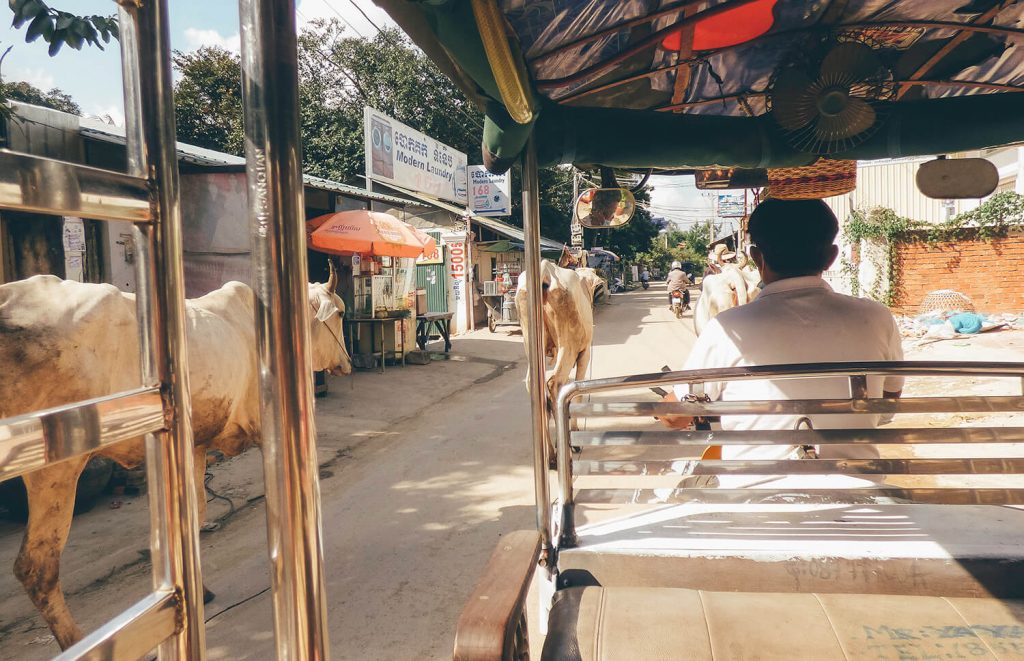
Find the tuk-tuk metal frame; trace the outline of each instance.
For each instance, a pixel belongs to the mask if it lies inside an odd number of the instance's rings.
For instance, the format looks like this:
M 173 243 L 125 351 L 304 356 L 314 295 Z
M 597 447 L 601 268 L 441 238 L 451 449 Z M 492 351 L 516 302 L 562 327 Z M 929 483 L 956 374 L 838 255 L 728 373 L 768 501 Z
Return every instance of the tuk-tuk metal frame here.
M 136 251 L 137 303 L 142 387 L 79 403 L 0 420 L 0 478 L 11 478 L 145 433 L 150 497 L 153 592 L 66 650 L 59 658 L 135 659 L 158 647 L 160 659 L 203 659 L 206 655 L 186 340 L 181 222 L 167 0 L 118 0 L 124 88 L 128 174 L 0 150 L 0 208 L 87 219 L 132 222 Z M 294 367 L 309 362 L 309 321 L 298 113 L 295 0 L 240 0 L 247 163 L 253 235 L 257 333 L 269 541 L 278 658 L 327 658 L 327 633 L 312 386 L 309 371 Z

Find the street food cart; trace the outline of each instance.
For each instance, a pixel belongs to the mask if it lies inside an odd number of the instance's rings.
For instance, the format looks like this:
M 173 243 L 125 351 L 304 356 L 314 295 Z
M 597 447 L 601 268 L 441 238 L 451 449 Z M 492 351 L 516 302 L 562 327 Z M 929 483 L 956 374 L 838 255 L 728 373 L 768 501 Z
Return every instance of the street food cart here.
M 488 330 L 493 333 L 499 327 L 518 327 L 520 323 L 517 309 L 515 305 L 515 294 L 523 263 L 523 244 L 508 240 L 503 240 L 485 243 L 478 243 L 476 247 L 481 254 L 488 254 L 492 256 L 491 278 L 480 283 L 480 295 L 487 309 Z
M 457 625 L 455 659 L 521 659 L 530 655 L 527 596 L 534 578 L 542 601 L 536 629 L 545 634 L 543 659 L 885 659 L 1024 658 L 1024 646 L 1007 638 L 1024 632 L 1023 513 L 1009 506 L 1024 503 L 1022 432 L 1003 416 L 1024 406 L 1021 363 L 840 363 L 643 374 L 571 383 L 546 402 L 540 313 L 530 316 L 528 337 L 537 527 L 503 535 Z M 486 166 L 497 174 L 521 163 L 529 309 L 540 311 L 538 166 L 573 164 L 685 175 L 711 168 L 731 181 L 768 181 L 768 196 L 800 199 L 842 194 L 853 188 L 854 160 L 968 152 L 1024 140 L 1024 32 L 1020 27 L 1024 3 L 903 0 L 885 3 L 755 0 L 653 4 L 586 2 L 523 3 L 378 1 L 485 114 L 482 149 Z M 768 432 L 663 430 L 651 418 L 671 413 L 695 416 L 792 415 L 810 420 L 833 413 L 893 414 L 903 422 L 890 428 L 815 429 L 813 424 Z M 845 386 L 849 396 L 814 400 L 712 402 L 702 395 L 705 383 L 765 379 L 818 379 Z M 949 157 L 920 167 L 917 186 L 931 197 L 984 197 L 999 183 L 990 163 Z M 886 375 L 951 380 L 985 377 L 1003 384 L 992 396 L 884 398 L 869 394 L 868 384 Z M 712 459 L 720 445 L 877 446 L 880 458 L 749 461 Z M 556 412 L 557 489 L 549 494 L 545 411 Z M 644 400 L 637 388 L 680 384 L 692 393 L 683 403 Z M 970 415 L 970 427 L 955 426 L 941 412 Z
M 373 359 L 383 374 L 388 357 L 404 362 L 410 344 L 414 344 L 415 278 L 415 258 L 436 250 L 435 239 L 422 231 L 387 214 L 363 210 L 352 210 L 323 215 L 306 222 L 307 239 L 311 249 L 335 255 L 351 255 L 353 286 L 351 306 L 345 315 L 346 343 L 354 361 Z

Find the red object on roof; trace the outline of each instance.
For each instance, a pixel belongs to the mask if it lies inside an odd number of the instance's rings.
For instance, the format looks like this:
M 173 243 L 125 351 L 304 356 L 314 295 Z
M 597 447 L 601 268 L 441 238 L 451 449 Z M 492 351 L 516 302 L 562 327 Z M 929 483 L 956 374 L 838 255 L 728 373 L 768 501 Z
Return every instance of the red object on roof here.
M 695 52 L 729 47 L 747 42 L 768 32 L 774 24 L 773 10 L 777 0 L 756 0 L 708 17 L 693 24 L 693 43 L 690 49 Z M 661 48 L 678 53 L 682 46 L 682 35 L 684 28 L 667 35 L 661 42 Z

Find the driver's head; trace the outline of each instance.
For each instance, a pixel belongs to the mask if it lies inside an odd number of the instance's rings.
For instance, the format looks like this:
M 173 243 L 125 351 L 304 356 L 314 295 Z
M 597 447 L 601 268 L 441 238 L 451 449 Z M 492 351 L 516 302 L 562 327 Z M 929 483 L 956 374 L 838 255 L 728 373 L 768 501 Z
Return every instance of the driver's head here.
M 766 266 L 782 278 L 821 274 L 834 262 L 839 250 L 833 243 L 838 232 L 838 221 L 829 207 L 822 200 L 787 200 L 769 199 L 759 204 L 750 216 L 748 229 L 752 243 L 751 254 L 757 262 L 758 253 Z

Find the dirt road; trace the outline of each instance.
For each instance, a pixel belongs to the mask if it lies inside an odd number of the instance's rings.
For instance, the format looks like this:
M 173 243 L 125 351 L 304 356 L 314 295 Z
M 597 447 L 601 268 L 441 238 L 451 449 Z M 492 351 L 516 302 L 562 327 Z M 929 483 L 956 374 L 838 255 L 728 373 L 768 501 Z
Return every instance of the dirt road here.
M 533 526 L 531 456 L 524 358 L 519 334 L 478 332 L 456 339 L 450 360 L 333 380 L 330 395 L 319 401 L 317 413 L 331 645 L 334 659 L 441 659 L 450 657 L 456 618 L 497 540 L 504 532 Z M 210 659 L 271 659 L 273 642 L 261 466 L 258 452 L 251 452 L 213 467 L 210 487 L 221 497 L 210 501 L 210 516 L 220 522 L 220 530 L 202 534 L 204 580 L 219 596 L 206 608 Z M 148 590 L 146 499 L 106 499 L 93 511 L 76 518 L 62 572 L 72 610 L 86 629 L 93 628 Z M 598 306 L 592 377 L 679 367 L 693 340 L 692 323 L 672 317 L 662 288 L 656 285 L 650 290 L 612 296 L 611 304 Z M 0 658 L 46 659 L 59 651 L 10 572 L 0 570 Z M 0 567 L 10 567 L 20 541 L 20 526 L 0 524 Z

